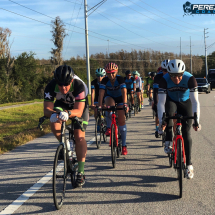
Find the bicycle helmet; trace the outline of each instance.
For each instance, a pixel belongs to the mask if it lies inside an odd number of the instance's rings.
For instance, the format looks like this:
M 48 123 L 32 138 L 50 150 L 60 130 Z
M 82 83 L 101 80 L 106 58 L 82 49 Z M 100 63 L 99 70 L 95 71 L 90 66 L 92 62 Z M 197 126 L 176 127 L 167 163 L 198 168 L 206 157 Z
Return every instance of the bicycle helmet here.
M 111 63 L 108 63 L 105 67 L 106 72 L 109 73 L 113 73 L 118 71 L 118 67 L 115 63 L 109 62 Z
M 162 71 L 162 67 L 160 67 L 157 69 L 157 73 L 161 71 Z
M 167 69 L 167 66 L 170 60 L 171 59 L 167 59 L 161 62 L 161 66 L 163 69 Z
M 185 72 L 185 65 L 183 61 L 179 59 L 176 59 L 172 60 L 168 63 L 167 70 L 169 73 L 181 73 Z
M 97 77 L 101 76 L 105 76 L 106 74 L 106 72 L 104 68 L 100 68 L 96 69 L 96 72 L 95 73 Z
M 140 73 L 138 71 L 138 77 L 140 77 Z
M 63 66 L 59 66 L 54 72 L 54 77 L 57 83 L 57 84 L 62 86 L 62 85 L 66 86 L 70 84 L 74 76 L 74 72 L 72 68 L 71 67 L 66 65 L 61 65 Z
M 148 76 L 151 76 L 151 72 L 150 73 L 149 71 Z
M 126 75 L 130 75 L 131 73 L 130 69 L 129 71 L 128 69 L 125 73 Z
M 155 77 L 156 76 L 156 72 L 151 72 L 150 76 L 151 74 L 151 77 Z
M 133 71 L 133 75 L 138 75 L 138 71 Z

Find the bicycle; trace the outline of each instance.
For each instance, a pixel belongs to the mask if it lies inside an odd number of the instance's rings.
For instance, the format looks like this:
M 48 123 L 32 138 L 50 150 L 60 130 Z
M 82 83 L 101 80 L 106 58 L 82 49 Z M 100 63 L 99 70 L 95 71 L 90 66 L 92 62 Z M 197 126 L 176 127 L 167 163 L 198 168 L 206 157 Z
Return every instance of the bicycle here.
M 129 94 L 127 94 L 127 99 L 129 111 L 128 112 L 128 117 L 126 114 L 126 120 L 129 118 L 127 117 L 131 118 L 131 111 L 132 107 L 131 100 L 131 95 Z
M 137 95 L 135 93 L 134 98 L 134 117 L 137 113 L 138 115 L 139 110 L 138 112 L 138 107 L 139 107 Z
M 116 105 L 114 106 L 109 106 L 105 108 L 102 108 L 102 110 L 108 111 L 112 111 L 112 115 L 111 130 L 110 139 L 111 151 L 111 155 L 113 168 L 115 168 L 116 164 L 116 155 L 118 159 L 119 158 L 121 154 L 122 150 L 122 146 L 121 141 L 118 141 L 121 139 L 121 135 L 119 130 L 118 127 L 118 123 L 117 119 L 116 114 L 115 115 L 116 110 L 124 110 L 124 108 L 117 108 Z M 125 110 L 125 114 L 126 116 L 126 112 Z
M 167 119 L 177 119 L 177 123 L 176 127 L 175 134 L 173 141 L 172 152 L 169 156 L 169 164 L 171 168 L 174 160 L 174 167 L 177 172 L 178 176 L 179 186 L 179 195 L 181 199 L 182 197 L 182 172 L 184 172 L 184 179 L 186 176 L 186 171 L 185 173 L 186 167 L 186 161 L 184 145 L 184 141 L 182 135 L 182 120 L 193 119 L 194 119 L 194 126 L 198 126 L 197 118 L 197 114 L 195 113 L 194 112 L 194 116 L 189 117 L 185 116 L 180 116 L 182 115 L 177 114 L 174 116 L 172 116 L 166 117 L 166 113 L 164 113 L 163 116 L 162 121 L 162 125 L 163 125 L 167 124 L 165 123 Z
M 52 183 L 53 195 L 54 203 L 57 210 L 58 210 L 62 207 L 65 196 L 66 186 L 66 184 L 69 174 L 71 178 L 71 182 L 73 189 L 76 188 L 75 184 L 76 178 L 76 174 L 78 167 L 78 162 L 75 157 L 73 152 L 74 152 L 75 143 L 74 132 L 74 123 L 76 123 L 80 126 L 82 131 L 84 131 L 84 129 L 82 125 L 81 124 L 83 120 L 77 117 L 73 117 L 75 118 L 70 118 L 71 122 L 71 125 L 66 126 L 66 122 L 62 122 L 61 131 L 61 139 L 56 151 L 55 156 L 53 170 L 53 179 Z M 69 142 L 73 141 L 74 145 L 73 149 L 71 149 L 71 156 L 69 156 L 68 145 L 67 147 L 66 140 L 66 136 L 70 137 L 69 138 Z M 47 119 L 49 118 L 45 116 L 44 116 L 39 119 L 38 129 L 39 127 L 41 131 L 42 129 L 42 125 L 46 118 Z M 68 130 L 70 134 L 66 135 L 66 134 L 66 130 Z
M 103 141 L 106 142 L 107 140 L 106 134 L 105 134 L 107 126 L 106 123 L 106 118 L 103 116 L 105 115 L 103 111 L 102 115 L 99 111 L 99 114 L 97 110 L 97 114 L 95 126 L 95 131 L 96 145 L 98 149 L 99 149 L 101 145 L 102 137 L 103 135 Z M 98 126 L 98 124 L 100 128 L 99 135 L 99 140 L 98 137 L 98 129 L 97 131 Z

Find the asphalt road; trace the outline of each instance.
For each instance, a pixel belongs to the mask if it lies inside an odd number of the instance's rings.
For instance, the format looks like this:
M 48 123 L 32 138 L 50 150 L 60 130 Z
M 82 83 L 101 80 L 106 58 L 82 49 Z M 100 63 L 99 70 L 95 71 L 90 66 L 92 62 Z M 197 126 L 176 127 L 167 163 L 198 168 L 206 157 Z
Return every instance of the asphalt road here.
M 22 205 L 13 214 L 101 214 L 169 214 L 215 214 L 215 176 L 214 171 L 215 161 L 215 151 L 214 136 L 215 128 L 214 124 L 215 118 L 215 90 L 208 94 L 199 94 L 201 106 L 201 117 L 200 122 L 203 129 L 199 132 L 192 131 L 193 146 L 192 155 L 192 160 L 194 168 L 194 178 L 191 180 L 183 179 L 183 199 L 178 198 L 179 189 L 175 170 L 168 167 L 168 160 L 161 146 L 161 139 L 154 138 L 154 127 L 151 108 L 147 106 L 136 116 L 131 118 L 127 123 L 127 139 L 128 155 L 117 159 L 116 169 L 112 168 L 110 152 L 110 148 L 106 142 L 98 151 L 94 143 L 88 147 L 87 159 L 85 167 L 86 183 L 83 188 L 71 190 L 71 186 L 68 181 L 65 201 L 61 210 L 57 211 L 53 203 L 52 192 L 52 180 L 50 180 L 43 186 Z M 0 156 L 0 210 L 0 214 L 4 214 L 2 210 L 9 205 L 48 173 L 52 170 L 55 151 L 58 143 L 51 133 L 47 135 L 36 139 L 7 153 Z M 94 137 L 94 120 L 91 118 L 86 134 L 87 142 Z

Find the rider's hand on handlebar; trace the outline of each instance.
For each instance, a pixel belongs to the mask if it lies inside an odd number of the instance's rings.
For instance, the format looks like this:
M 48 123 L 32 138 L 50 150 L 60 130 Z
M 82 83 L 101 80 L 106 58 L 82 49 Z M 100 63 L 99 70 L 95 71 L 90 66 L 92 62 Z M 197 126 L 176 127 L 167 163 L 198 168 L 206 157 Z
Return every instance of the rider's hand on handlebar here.
M 196 131 L 200 131 L 201 129 L 201 125 L 199 124 L 198 126 L 194 126 L 193 124 L 193 129 Z
M 50 122 L 53 123 L 57 122 L 58 120 L 58 114 L 57 113 L 53 113 L 50 118 Z
M 101 114 L 102 112 L 102 107 L 100 106 L 97 107 L 97 112 Z
M 123 108 L 127 114 L 128 106 L 125 102 L 123 105 Z
M 62 121 L 67 121 L 69 118 L 69 116 L 67 112 L 64 111 L 60 112 L 60 113 L 58 118 Z

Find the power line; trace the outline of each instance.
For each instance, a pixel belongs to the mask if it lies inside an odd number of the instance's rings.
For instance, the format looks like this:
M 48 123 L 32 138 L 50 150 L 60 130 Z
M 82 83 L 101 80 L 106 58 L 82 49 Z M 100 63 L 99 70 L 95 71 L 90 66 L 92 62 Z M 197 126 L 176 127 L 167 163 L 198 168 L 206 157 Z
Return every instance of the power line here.
M 137 4 L 130 0 L 127 0 L 131 2 L 139 7 L 140 7 L 149 12 L 152 14 L 154 14 L 156 16 L 168 21 L 169 22 L 176 24 L 179 26 L 185 27 L 185 28 L 197 31 L 196 29 L 188 28 L 182 25 L 176 23 L 172 21 L 162 17 L 148 10 Z M 198 31 L 199 31 L 199 30 L 198 29 Z
M 155 10 L 166 15 L 167 16 L 168 16 L 181 22 L 183 22 L 189 25 L 195 26 L 201 28 L 202 28 L 202 27 L 189 23 L 186 22 L 178 19 L 174 17 L 169 15 L 170 14 L 167 14 L 162 11 L 158 10 L 158 8 L 153 7 L 145 2 L 141 0 L 138 0 L 145 4 L 154 9 L 157 9 Z
M 114 0 L 125 6 L 138 13 L 144 16 L 157 22 L 162 24 L 163 25 L 164 25 L 173 29 L 175 29 L 182 32 L 188 33 L 188 32 L 175 28 L 161 22 L 149 17 L 149 16 L 146 15 L 128 6 L 124 4 L 117 0 Z M 199 34 L 194 34 L 197 35 L 199 36 Z M 195 33 L 190 33 L 193 34 Z

